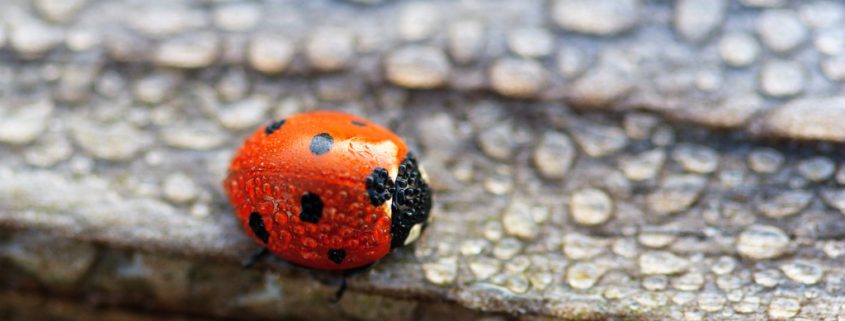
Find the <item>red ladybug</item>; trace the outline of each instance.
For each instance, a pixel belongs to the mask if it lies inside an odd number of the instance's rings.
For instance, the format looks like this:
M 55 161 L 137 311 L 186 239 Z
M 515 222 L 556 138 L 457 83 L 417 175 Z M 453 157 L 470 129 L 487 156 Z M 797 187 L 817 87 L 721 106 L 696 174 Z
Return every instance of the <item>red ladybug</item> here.
M 347 114 L 336 112 L 313 112 L 300 114 L 274 122 L 252 134 L 234 157 L 223 185 L 245 231 L 267 250 L 287 261 L 311 268 L 330 270 L 350 270 L 367 266 L 382 258 L 393 249 L 413 242 L 427 226 L 432 202 L 432 193 L 424 172 L 404 142 L 396 135 L 383 127 Z

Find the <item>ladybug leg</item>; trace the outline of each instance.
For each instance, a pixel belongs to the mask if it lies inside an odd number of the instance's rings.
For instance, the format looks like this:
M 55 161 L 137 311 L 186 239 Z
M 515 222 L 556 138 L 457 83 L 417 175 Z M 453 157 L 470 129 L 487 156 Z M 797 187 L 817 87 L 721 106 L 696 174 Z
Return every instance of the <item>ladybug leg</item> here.
M 248 269 L 255 265 L 260 260 L 269 254 L 269 249 L 262 247 L 257 251 L 253 253 L 241 262 L 242 269 Z
M 373 264 L 369 264 L 361 267 L 345 270 L 342 271 L 341 282 L 336 292 L 334 297 L 330 300 L 332 304 L 339 302 L 342 298 L 347 288 L 347 278 L 368 270 L 372 267 Z
M 330 303 L 338 303 L 342 298 L 347 288 L 347 276 L 345 272 L 341 279 L 341 282 L 336 292 L 334 298 L 330 299 Z

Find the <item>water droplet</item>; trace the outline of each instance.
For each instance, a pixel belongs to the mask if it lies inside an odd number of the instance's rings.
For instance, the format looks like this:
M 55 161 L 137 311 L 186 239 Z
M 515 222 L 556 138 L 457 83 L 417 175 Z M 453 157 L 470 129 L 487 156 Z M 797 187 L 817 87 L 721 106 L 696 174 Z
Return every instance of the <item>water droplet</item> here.
M 737 264 L 736 260 L 732 257 L 728 256 L 722 256 L 712 265 L 711 269 L 715 274 L 719 275 L 723 275 L 732 272 L 735 268 Z
M 422 266 L 426 279 L 433 284 L 443 285 L 452 283 L 455 279 L 457 275 L 457 257 L 443 257 L 434 262 L 426 263 Z
M 613 253 L 626 258 L 633 258 L 638 255 L 638 251 L 636 242 L 631 238 L 619 238 L 613 242 L 612 247 L 612 251 Z
M 663 275 L 651 275 L 645 277 L 642 282 L 642 286 L 646 289 L 652 291 L 658 291 L 663 290 L 667 287 L 668 283 L 668 278 Z
M 684 313 L 684 317 L 685 321 L 699 321 L 703 320 L 703 314 L 699 312 L 689 310 L 691 311 L 685 311 Z
M 565 237 L 564 241 L 563 252 L 568 258 L 576 260 L 584 260 L 592 258 L 604 252 L 607 245 L 605 241 L 578 234 L 570 234 Z
M 715 171 L 719 163 L 719 154 L 712 149 L 704 146 L 688 144 L 679 144 L 672 153 L 672 158 L 682 166 L 686 171 L 694 173 L 705 174 Z
M 689 261 L 685 258 L 677 256 L 670 252 L 664 251 L 651 251 L 640 255 L 639 262 L 640 271 L 644 274 L 672 274 L 681 273 L 687 270 L 689 266 Z
M 716 280 L 717 287 L 723 290 L 727 291 L 739 288 L 742 284 L 742 280 L 738 276 L 734 275 L 719 275 Z
M 752 151 L 748 157 L 748 163 L 750 168 L 754 171 L 760 173 L 775 173 L 782 165 L 785 158 L 783 154 L 776 150 L 771 148 L 761 148 Z
M 818 282 L 823 277 L 823 270 L 817 265 L 804 261 L 797 261 L 781 266 L 781 269 L 786 276 L 792 280 L 800 283 L 812 285 Z
M 654 145 L 659 146 L 663 146 L 663 147 L 671 145 L 675 142 L 675 134 L 672 128 L 668 125 L 664 125 L 657 128 L 652 135 L 651 140 Z
M 683 291 L 695 291 L 699 290 L 702 286 L 705 280 L 703 274 L 698 272 L 689 272 L 674 279 L 672 283 L 672 287 L 678 290 Z
M 804 297 L 811 300 L 815 299 L 824 294 L 825 294 L 825 290 L 822 289 L 818 287 L 808 287 L 803 292 Z
M 637 139 L 646 139 L 657 124 L 661 123 L 661 119 L 651 114 L 640 112 L 632 112 L 624 114 L 623 127 L 626 133 L 630 138 Z
M 577 224 L 591 226 L 602 224 L 609 220 L 613 210 L 613 204 L 611 199 L 604 191 L 593 188 L 577 190 L 572 196 L 570 200 L 570 211 L 573 219 Z
M 696 294 L 689 292 L 676 292 L 672 297 L 672 302 L 678 305 L 685 305 L 692 301 L 696 298 Z
M 829 241 L 824 243 L 823 250 L 827 256 L 834 259 L 839 257 L 845 254 L 845 242 L 841 241 Z
M 480 254 L 490 247 L 490 245 L 488 241 L 481 239 L 469 239 L 462 242 L 460 249 L 461 254 L 465 256 L 471 256 Z
M 724 307 L 726 302 L 725 297 L 718 293 L 710 292 L 705 292 L 698 296 L 698 308 L 706 312 L 716 312 L 720 311 Z
M 735 304 L 734 303 L 734 308 L 738 313 L 749 314 L 754 313 L 759 311 L 760 302 L 760 298 L 755 296 L 745 296 L 742 300 Z
M 726 294 L 726 298 L 731 302 L 738 302 L 742 299 L 744 295 L 742 289 L 738 288 L 738 289 L 731 290 Z
M 647 247 L 654 248 L 660 248 L 664 247 L 668 245 L 676 239 L 674 235 L 666 233 L 649 233 L 645 232 L 638 235 L 638 241 L 643 245 Z
M 760 271 L 756 272 L 753 276 L 755 283 L 765 287 L 771 288 L 777 286 L 780 282 L 781 278 L 780 271 L 773 269 L 767 269 Z
M 669 298 L 666 294 L 657 292 L 644 292 L 633 295 L 633 298 L 636 302 L 644 307 L 650 308 L 654 308 L 666 306 Z
M 209 216 L 211 212 L 211 208 L 210 208 L 209 204 L 203 203 L 196 203 L 191 207 L 190 211 L 191 215 L 196 218 L 204 218 Z
M 516 256 L 511 259 L 505 263 L 505 267 L 509 272 L 518 273 L 524 272 L 531 264 L 531 260 L 524 256 Z
M 566 275 L 566 281 L 572 288 L 579 289 L 587 289 L 592 287 L 605 272 L 604 268 L 589 262 L 578 262 L 568 268 Z
M 491 221 L 486 223 L 483 229 L 482 233 L 484 234 L 485 238 L 491 241 L 497 241 L 501 239 L 503 235 L 503 228 L 500 222 L 496 221 Z
M 528 277 L 532 287 L 538 290 L 543 290 L 547 288 L 551 284 L 553 280 L 553 276 L 549 273 L 545 272 L 529 272 Z
M 709 312 L 717 312 L 721 310 L 726 302 L 725 297 L 718 293 L 710 292 L 705 292 L 700 294 L 698 300 L 698 306 L 702 311 Z
M 798 173 L 810 181 L 817 182 L 823 181 L 831 177 L 836 169 L 835 163 L 826 157 L 814 157 L 809 159 L 801 161 L 797 166 Z
M 621 287 L 611 286 L 606 288 L 602 295 L 605 299 L 612 300 L 616 300 L 626 298 L 638 292 L 638 291 L 632 288 L 626 287 Z
M 510 290 L 515 293 L 525 293 L 529 288 L 530 284 L 528 279 L 522 274 L 515 275 L 509 275 L 506 279 L 504 284 L 506 288 Z
M 688 209 L 700 196 L 707 184 L 707 178 L 699 175 L 685 174 L 687 175 L 671 175 L 663 179 L 658 188 L 648 195 L 646 199 L 649 208 L 657 215 L 667 215 L 677 213 Z
M 514 238 L 506 238 L 502 240 L 494 247 L 493 252 L 495 257 L 502 260 L 507 260 L 518 254 L 522 247 L 521 242 Z
M 499 272 L 500 268 L 500 264 L 498 260 L 492 258 L 482 257 L 477 257 L 470 260 L 469 267 L 473 274 L 475 275 L 477 280 L 484 280 L 494 275 Z
M 808 206 L 815 196 L 812 192 L 804 190 L 789 190 L 776 195 L 769 199 L 764 200 L 756 206 L 758 210 L 768 217 L 776 219 L 780 219 L 794 215 L 798 213 Z
M 615 152 L 623 148 L 627 143 L 627 137 L 622 129 L 614 126 L 606 126 L 590 122 L 586 120 L 572 122 L 573 126 L 569 126 L 576 142 L 587 155 L 598 158 Z
M 539 172 L 543 176 L 548 179 L 560 179 L 566 176 L 577 153 L 570 139 L 564 134 L 553 131 L 549 131 L 543 135 L 536 147 L 533 154 L 533 161 Z
M 790 318 L 796 315 L 800 310 L 801 306 L 799 301 L 795 299 L 789 298 L 779 297 L 781 298 L 776 298 L 771 301 L 768 307 L 768 314 L 770 318 L 777 319 L 783 319 Z
M 662 168 L 666 158 L 666 154 L 664 150 L 660 149 L 653 149 L 655 150 L 647 151 L 633 156 L 625 157 L 621 157 L 619 165 L 624 175 L 629 179 L 635 181 L 641 181 L 655 178 Z
M 773 226 L 755 224 L 745 229 L 738 237 L 736 247 L 738 252 L 745 257 L 756 260 L 768 259 L 777 257 L 785 253 L 789 244 L 790 238 L 780 229 Z
M 505 230 L 509 235 L 528 240 L 535 238 L 539 231 L 538 227 L 534 220 L 533 216 L 531 212 L 531 208 L 527 203 L 519 201 L 514 201 L 505 212 L 502 219 L 503 226 Z
M 188 203 L 196 199 L 199 194 L 199 189 L 196 184 L 191 178 L 191 177 L 183 173 L 175 173 L 167 177 L 164 182 L 162 187 L 165 197 L 172 202 L 180 204 Z
M 500 171 L 487 177 L 484 181 L 484 187 L 486 191 L 492 194 L 497 195 L 504 195 L 512 192 L 514 184 L 509 169 L 503 173 L 499 173 Z

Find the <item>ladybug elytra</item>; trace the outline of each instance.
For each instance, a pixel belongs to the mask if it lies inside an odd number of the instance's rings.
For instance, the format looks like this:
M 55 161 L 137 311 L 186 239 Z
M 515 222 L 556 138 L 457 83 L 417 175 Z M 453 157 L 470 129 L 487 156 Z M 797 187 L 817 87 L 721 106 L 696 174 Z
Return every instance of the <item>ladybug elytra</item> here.
M 299 114 L 271 123 L 248 137 L 233 159 L 224 183 L 224 188 L 244 229 L 263 247 L 284 260 L 307 267 L 329 270 L 348 270 L 368 266 L 386 255 L 393 249 L 413 242 L 427 226 L 432 202 L 432 193 L 423 170 L 406 145 L 398 136 L 383 127 L 347 114 L 336 112 L 311 112 Z

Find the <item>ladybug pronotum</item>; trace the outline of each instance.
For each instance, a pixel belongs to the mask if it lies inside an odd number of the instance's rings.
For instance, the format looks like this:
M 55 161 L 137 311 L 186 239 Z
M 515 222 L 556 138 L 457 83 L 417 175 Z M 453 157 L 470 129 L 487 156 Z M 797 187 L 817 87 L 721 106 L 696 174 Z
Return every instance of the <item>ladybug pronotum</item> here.
M 245 231 L 260 245 L 286 261 L 312 268 L 328 270 L 349 270 L 367 266 L 386 256 L 392 249 L 406 245 L 417 239 L 428 223 L 432 200 L 432 194 L 424 171 L 406 145 L 397 135 L 378 125 L 347 114 L 336 112 L 312 112 L 299 114 L 273 122 L 249 136 L 232 161 L 223 186 Z

